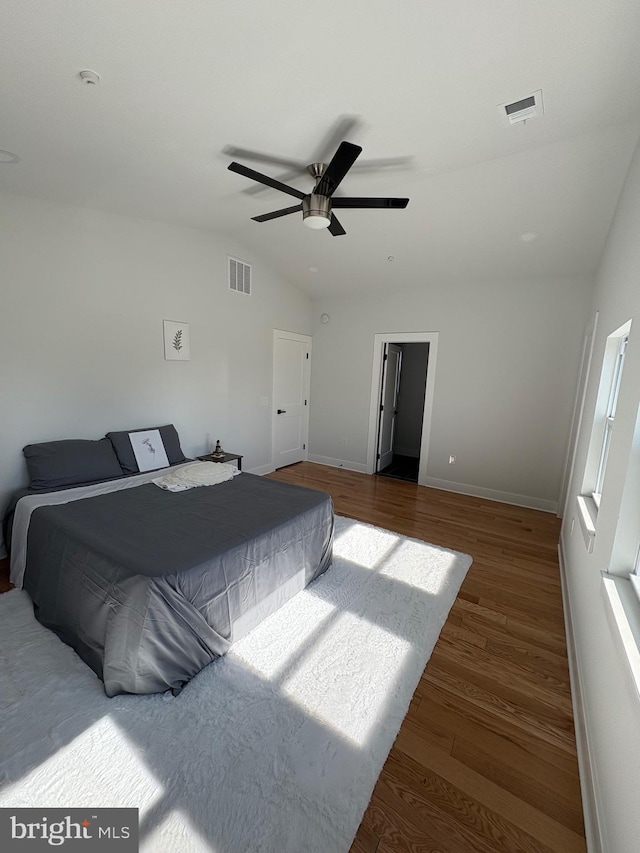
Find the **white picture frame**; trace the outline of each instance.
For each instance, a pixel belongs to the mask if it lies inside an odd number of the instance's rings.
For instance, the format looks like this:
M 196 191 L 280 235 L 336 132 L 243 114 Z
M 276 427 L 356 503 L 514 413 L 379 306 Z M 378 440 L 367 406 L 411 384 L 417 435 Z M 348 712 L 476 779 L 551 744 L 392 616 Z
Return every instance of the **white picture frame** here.
M 165 360 L 190 360 L 190 343 L 189 324 L 175 321 L 163 320 L 164 352 Z
M 140 472 L 144 472 L 169 467 L 169 462 L 161 435 L 158 429 L 129 432 L 129 436 L 136 461 Z

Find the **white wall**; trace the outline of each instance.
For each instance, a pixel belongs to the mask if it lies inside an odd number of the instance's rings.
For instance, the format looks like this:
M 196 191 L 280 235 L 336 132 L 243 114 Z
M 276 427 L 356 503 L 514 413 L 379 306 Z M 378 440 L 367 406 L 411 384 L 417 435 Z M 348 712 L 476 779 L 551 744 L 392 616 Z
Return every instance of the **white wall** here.
M 101 438 L 107 430 L 174 422 L 186 454 L 202 453 L 219 437 L 223 446 L 245 455 L 243 468 L 260 470 L 271 463 L 271 407 L 259 403 L 272 395 L 272 328 L 280 328 L 307 334 L 311 332 L 310 302 L 305 295 L 276 277 L 253 254 L 213 233 L 19 197 L 0 195 L 0 513 L 11 491 L 27 482 L 21 449 L 26 443 L 63 438 Z M 190 322 L 191 361 L 164 361 L 162 319 Z M 228 291 L 226 274 L 227 252 L 253 264 L 253 296 Z
M 639 448 L 634 433 L 640 398 L 640 149 L 633 160 L 604 253 L 596 285 L 592 314 L 599 313 L 593 351 L 593 360 L 586 391 L 583 425 L 578 437 L 574 474 L 569 490 L 568 509 L 562 530 L 562 553 L 577 659 L 581 696 L 603 842 L 602 849 L 607 853 L 636 853 L 640 848 L 640 812 L 637 795 L 640 788 L 640 700 L 633 690 L 621 648 L 607 614 L 607 606 L 603 598 L 600 571 L 630 569 L 640 537 L 640 516 L 634 517 L 635 536 L 630 537 L 628 530 L 618 530 L 621 511 L 623 524 L 629 521 L 622 499 L 624 485 L 630 475 L 629 455 L 635 440 L 635 456 Z M 632 323 L 592 555 L 587 554 L 577 518 L 571 535 L 572 520 L 576 517 L 576 496 L 580 494 L 606 337 L 631 319 Z M 617 553 L 621 532 L 630 544 L 625 553 Z
M 312 457 L 328 458 L 363 471 L 366 464 L 374 334 L 414 331 L 439 331 L 439 337 L 428 473 L 430 484 L 551 510 L 557 506 L 584 330 L 593 283 L 577 279 L 556 279 L 482 282 L 472 281 L 456 285 L 423 280 L 413 289 L 328 297 L 314 301 L 314 355 L 310 441 Z M 318 322 L 322 312 L 331 315 L 327 325 Z M 450 453 L 456 456 L 455 467 L 447 464 Z M 394 273 L 405 275 L 400 267 Z

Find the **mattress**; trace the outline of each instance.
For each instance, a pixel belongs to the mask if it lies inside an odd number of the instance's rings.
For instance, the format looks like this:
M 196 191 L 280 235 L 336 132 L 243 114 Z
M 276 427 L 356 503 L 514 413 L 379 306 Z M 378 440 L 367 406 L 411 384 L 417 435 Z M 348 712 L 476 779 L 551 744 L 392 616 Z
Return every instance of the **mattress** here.
M 198 671 L 228 650 L 231 644 L 330 566 L 333 540 L 333 505 L 328 494 L 243 473 L 224 483 L 172 493 L 133 476 L 95 487 L 20 499 L 16 506 L 11 559 L 23 548 L 25 557 L 23 585 L 32 598 L 37 619 L 71 646 L 103 681 L 108 696 L 126 693 L 178 692 Z M 36 501 L 23 513 L 22 501 Z

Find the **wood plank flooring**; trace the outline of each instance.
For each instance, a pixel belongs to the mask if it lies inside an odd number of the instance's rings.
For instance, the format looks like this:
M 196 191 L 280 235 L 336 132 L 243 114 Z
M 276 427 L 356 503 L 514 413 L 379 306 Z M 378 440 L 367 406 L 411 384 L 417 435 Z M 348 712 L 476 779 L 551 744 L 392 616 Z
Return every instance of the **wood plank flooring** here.
M 422 487 L 409 483 L 301 462 L 273 473 L 272 478 L 330 492 L 337 513 L 471 554 L 474 560 L 413 698 L 410 709 L 380 777 L 350 853 L 586 853 L 568 674 L 556 546 L 560 523 L 553 515 Z M 8 588 L 8 563 L 0 560 L 0 592 Z
M 330 492 L 337 513 L 470 554 L 474 560 L 413 698 L 410 709 L 380 777 L 350 853 L 586 853 L 567 663 L 557 550 L 560 522 L 554 515 L 309 463 L 300 463 L 270 474 L 272 478 Z

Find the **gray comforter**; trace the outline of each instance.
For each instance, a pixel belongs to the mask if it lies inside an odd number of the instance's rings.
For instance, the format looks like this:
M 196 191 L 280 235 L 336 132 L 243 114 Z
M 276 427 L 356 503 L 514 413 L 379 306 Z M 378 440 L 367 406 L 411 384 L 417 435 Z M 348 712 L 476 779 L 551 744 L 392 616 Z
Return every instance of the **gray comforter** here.
M 325 570 L 332 560 L 333 508 L 329 495 L 244 473 L 227 482 L 177 493 L 165 491 L 152 484 L 33 510 L 29 527 L 24 585 L 33 600 L 36 617 L 72 647 L 103 681 L 107 695 L 179 691 L 193 675 L 229 648 L 230 644 Z

